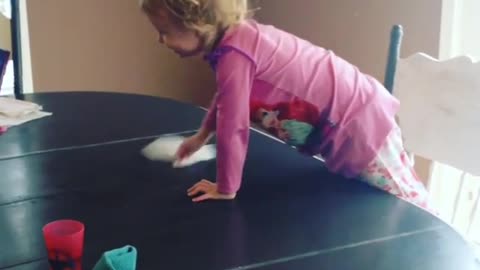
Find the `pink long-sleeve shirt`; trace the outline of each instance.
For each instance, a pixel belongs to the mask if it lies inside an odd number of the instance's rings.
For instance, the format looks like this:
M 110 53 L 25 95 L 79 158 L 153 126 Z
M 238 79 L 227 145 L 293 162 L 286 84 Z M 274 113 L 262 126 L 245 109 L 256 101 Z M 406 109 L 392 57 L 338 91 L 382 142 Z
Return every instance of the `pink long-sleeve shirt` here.
M 252 20 L 248 20 L 227 31 L 216 47 L 206 58 L 216 72 L 217 92 L 201 126 L 217 134 L 217 181 L 219 193 L 233 193 L 238 191 L 240 187 L 249 139 L 249 129 L 252 122 L 285 142 L 310 155 L 321 155 L 330 170 L 348 177 L 356 177 L 375 156 L 395 123 L 394 117 L 400 103 L 374 78 L 361 72 L 358 68 L 337 56 L 333 52 L 314 45 L 307 41 L 269 25 L 264 25 Z

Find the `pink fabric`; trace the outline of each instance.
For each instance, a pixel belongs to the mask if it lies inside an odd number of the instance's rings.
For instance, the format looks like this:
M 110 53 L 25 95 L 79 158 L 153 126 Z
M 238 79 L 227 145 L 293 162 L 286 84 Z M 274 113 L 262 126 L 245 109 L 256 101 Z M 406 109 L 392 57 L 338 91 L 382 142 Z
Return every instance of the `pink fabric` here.
M 204 120 L 203 126 L 217 133 L 218 159 L 217 181 L 220 192 L 229 193 L 236 192 L 240 186 L 244 162 L 248 145 L 249 121 L 252 120 L 274 135 L 295 146 L 303 152 L 312 155 L 320 154 L 325 158 L 328 169 L 348 177 L 356 177 L 373 159 L 394 125 L 394 116 L 400 103 L 374 78 L 360 72 L 357 68 L 336 55 L 331 51 L 321 48 L 284 31 L 249 20 L 228 31 L 217 47 L 207 58 L 216 71 L 218 91 Z
M 435 215 L 439 214 L 433 205 L 429 193 L 417 175 L 407 154 L 403 146 L 401 131 L 399 127 L 395 126 L 390 133 L 374 159 L 368 165 L 366 169 L 361 172 L 360 180 L 364 181 L 373 186 L 379 188 L 415 205 Z

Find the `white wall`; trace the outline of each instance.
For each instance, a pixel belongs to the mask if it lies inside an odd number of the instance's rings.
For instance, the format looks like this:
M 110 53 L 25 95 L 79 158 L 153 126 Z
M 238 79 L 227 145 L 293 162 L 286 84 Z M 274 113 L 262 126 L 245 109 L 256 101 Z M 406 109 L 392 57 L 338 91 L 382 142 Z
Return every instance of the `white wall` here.
M 480 0 L 464 0 L 464 8 L 462 9 L 461 20 L 461 28 L 460 47 L 463 53 L 470 55 L 480 61 L 480 4 Z
M 442 25 L 442 31 L 440 49 L 441 53 L 440 55 L 442 59 L 449 58 L 460 55 L 468 55 L 480 61 L 480 17 L 478 14 L 480 11 L 480 0 L 443 0 Z

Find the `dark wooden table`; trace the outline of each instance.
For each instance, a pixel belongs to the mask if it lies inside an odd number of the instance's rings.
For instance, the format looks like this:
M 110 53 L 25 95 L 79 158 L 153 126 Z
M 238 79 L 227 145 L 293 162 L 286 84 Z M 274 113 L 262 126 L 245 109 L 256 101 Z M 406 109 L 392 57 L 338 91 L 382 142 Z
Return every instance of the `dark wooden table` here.
M 302 269 L 379 269 L 466 270 L 479 268 L 473 254 L 463 239 L 447 225 L 420 209 L 357 181 L 344 179 L 327 172 L 318 160 L 300 155 L 288 147 L 257 133 L 252 133 L 242 189 L 235 201 L 213 202 L 193 204 L 186 195 L 186 189 L 200 178 L 215 178 L 215 162 L 206 162 L 184 169 L 174 169 L 167 164 L 148 161 L 140 155 L 141 148 L 162 134 L 182 133 L 187 135 L 197 128 L 204 114 L 202 109 L 168 100 L 135 95 L 96 93 L 59 93 L 30 95 L 23 98 L 42 104 L 53 116 L 13 128 L 0 138 L 0 269 L 25 270 L 48 268 L 41 229 L 44 224 L 57 219 L 70 218 L 82 221 L 86 226 L 84 269 L 91 269 L 104 251 L 130 244 L 138 248 L 138 269 Z

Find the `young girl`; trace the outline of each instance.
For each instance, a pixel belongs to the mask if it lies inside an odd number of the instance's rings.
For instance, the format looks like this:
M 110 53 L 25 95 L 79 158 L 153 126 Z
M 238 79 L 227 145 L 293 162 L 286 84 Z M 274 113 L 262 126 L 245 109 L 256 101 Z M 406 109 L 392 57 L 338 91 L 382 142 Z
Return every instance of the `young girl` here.
M 316 46 L 289 33 L 247 18 L 247 0 L 141 0 L 141 7 L 159 34 L 159 41 L 181 57 L 204 56 L 216 73 L 217 91 L 210 108 L 197 134 L 187 139 L 178 150 L 177 157 L 182 159 L 197 151 L 216 132 L 218 154 L 216 183 L 205 180 L 200 181 L 187 191 L 195 202 L 211 199 L 234 199 L 240 187 L 248 143 L 250 122 L 256 123 L 267 131 L 306 154 L 322 156 L 328 169 L 349 178 L 358 178 L 423 208 L 429 208 L 427 191 L 417 177 L 403 148 L 400 130 L 395 121 L 395 116 L 399 103 L 379 82 L 328 50 Z

